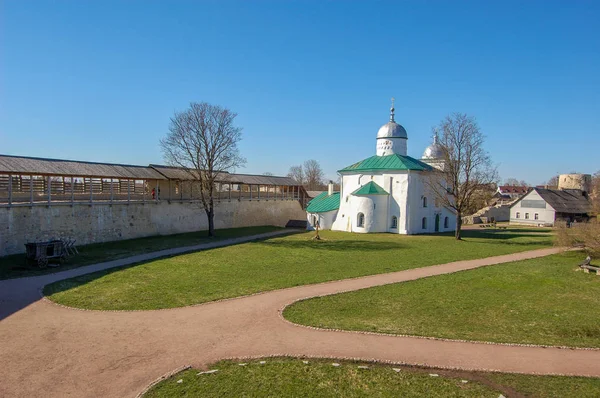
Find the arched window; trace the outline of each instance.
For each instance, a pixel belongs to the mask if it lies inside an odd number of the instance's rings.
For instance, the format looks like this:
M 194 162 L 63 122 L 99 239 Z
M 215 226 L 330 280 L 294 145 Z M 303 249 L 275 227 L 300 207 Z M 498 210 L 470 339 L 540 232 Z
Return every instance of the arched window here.
M 358 213 L 357 220 L 357 227 L 364 227 L 364 214 L 362 213 Z
M 423 206 L 424 208 L 427 207 L 427 197 L 424 196 L 422 202 L 423 202 Z
M 393 216 L 391 222 L 391 228 L 396 229 L 398 226 L 398 220 L 396 216 Z
M 444 228 L 449 228 L 449 219 L 450 218 L 446 217 L 444 219 Z
M 427 219 L 428 218 L 424 217 L 422 219 L 422 229 L 427 229 Z

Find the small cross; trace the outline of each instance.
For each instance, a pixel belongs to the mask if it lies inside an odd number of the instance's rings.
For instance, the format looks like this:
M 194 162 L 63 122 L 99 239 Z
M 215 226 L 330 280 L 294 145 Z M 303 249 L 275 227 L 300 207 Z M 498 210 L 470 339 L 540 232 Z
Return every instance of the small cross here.
M 394 108 L 394 106 L 395 98 L 393 97 L 391 98 L 392 104 L 392 108 Z

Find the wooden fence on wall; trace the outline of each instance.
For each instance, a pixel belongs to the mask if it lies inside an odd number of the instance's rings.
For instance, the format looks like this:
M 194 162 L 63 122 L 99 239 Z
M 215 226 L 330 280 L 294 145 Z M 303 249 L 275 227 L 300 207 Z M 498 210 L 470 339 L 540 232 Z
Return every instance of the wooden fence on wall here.
M 18 175 L 0 174 L 0 207 L 45 205 L 106 204 L 121 204 L 155 202 L 166 200 L 170 202 L 191 202 L 200 200 L 200 191 L 198 183 L 194 181 L 110 178 L 39 175 Z M 247 184 L 228 182 L 218 182 L 214 189 L 214 200 L 218 203 L 223 201 L 244 200 L 298 200 L 305 207 L 306 196 L 302 187 L 295 185 L 277 185 Z

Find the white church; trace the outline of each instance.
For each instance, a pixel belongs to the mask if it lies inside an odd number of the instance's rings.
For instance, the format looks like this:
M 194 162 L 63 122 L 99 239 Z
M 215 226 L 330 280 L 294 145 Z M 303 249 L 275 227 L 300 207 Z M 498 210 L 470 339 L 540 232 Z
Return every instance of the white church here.
M 443 167 L 442 150 L 435 135 L 431 145 L 425 149 L 421 161 L 407 155 L 407 142 L 408 138 L 406 129 L 394 121 L 394 104 L 390 110 L 390 121 L 382 126 L 377 133 L 376 155 L 360 161 L 338 171 L 341 176 L 341 192 L 333 192 L 331 183 L 328 192 L 323 192 L 309 203 L 307 209 L 308 229 L 314 229 L 318 226 L 322 229 L 362 233 L 387 232 L 401 234 L 418 234 L 454 231 L 456 222 L 454 212 L 440 204 L 433 193 L 429 191 L 425 182 L 428 174 L 436 167 Z

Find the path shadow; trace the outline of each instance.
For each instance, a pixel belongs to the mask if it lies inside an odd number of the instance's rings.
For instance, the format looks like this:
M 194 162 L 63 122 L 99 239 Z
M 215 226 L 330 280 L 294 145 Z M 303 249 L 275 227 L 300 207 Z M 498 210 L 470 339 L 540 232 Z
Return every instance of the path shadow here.
M 274 238 L 281 237 L 278 235 L 250 239 L 246 241 L 232 243 L 221 246 L 186 250 L 180 253 L 160 255 L 161 251 L 140 254 L 126 258 L 111 259 L 102 263 L 88 265 L 67 269 L 55 268 L 53 273 L 9 279 L 0 280 L 0 322 L 11 315 L 42 299 L 40 289 L 45 296 L 77 287 L 109 274 L 155 261 L 229 246 L 254 242 L 262 242 Z M 288 234 L 304 233 L 304 230 L 295 230 Z M 174 249 L 187 249 L 187 247 L 180 247 Z M 126 261 L 135 261 L 130 264 Z
M 400 242 L 357 240 L 332 240 L 324 239 L 319 241 L 313 240 L 276 240 L 260 242 L 262 243 L 260 244 L 276 248 L 300 249 L 347 252 L 348 251 L 377 251 L 401 249 L 405 246 Z

